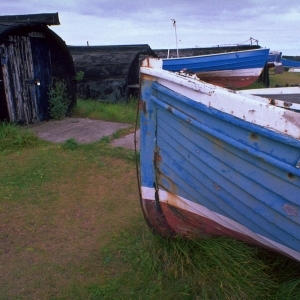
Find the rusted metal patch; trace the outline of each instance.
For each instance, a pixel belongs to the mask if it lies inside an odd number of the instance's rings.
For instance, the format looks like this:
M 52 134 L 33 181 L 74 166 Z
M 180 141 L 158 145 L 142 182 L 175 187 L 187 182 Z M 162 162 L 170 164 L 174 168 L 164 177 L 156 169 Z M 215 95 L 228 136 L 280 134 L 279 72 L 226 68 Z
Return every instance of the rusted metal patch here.
M 145 219 L 148 226 L 153 233 L 158 234 L 164 237 L 175 236 L 175 232 L 168 223 L 163 213 L 158 212 L 157 210 L 155 201 L 151 200 L 143 199 L 143 203 L 142 207 L 145 211 L 144 212 Z
M 151 81 L 153 81 L 153 77 L 150 75 L 146 74 L 142 73 L 144 74 L 141 74 L 141 79 L 149 81 L 153 82 Z
M 290 102 L 289 102 L 285 102 L 283 103 L 284 107 L 290 107 L 294 104 Z
M 295 178 L 294 174 L 290 173 L 287 174 L 288 179 L 292 180 L 293 179 Z
M 221 188 L 218 184 L 214 182 L 213 185 L 216 191 L 217 189 L 217 191 L 221 190 Z
M 142 110 L 145 116 L 147 113 L 147 102 L 142 100 L 139 100 L 139 110 Z
M 172 109 L 171 105 L 170 107 L 169 105 L 167 108 L 167 112 L 168 110 L 171 114 L 173 112 Z
M 275 99 L 270 98 L 269 100 L 269 104 L 274 105 L 276 105 Z
M 258 140 L 258 135 L 255 133 L 250 133 L 249 135 L 251 140 L 256 140 L 254 141 Z
M 159 154 L 160 148 L 158 147 L 157 146 L 154 152 L 154 164 L 156 167 L 157 169 L 159 164 L 159 163 L 162 159 L 161 155 Z

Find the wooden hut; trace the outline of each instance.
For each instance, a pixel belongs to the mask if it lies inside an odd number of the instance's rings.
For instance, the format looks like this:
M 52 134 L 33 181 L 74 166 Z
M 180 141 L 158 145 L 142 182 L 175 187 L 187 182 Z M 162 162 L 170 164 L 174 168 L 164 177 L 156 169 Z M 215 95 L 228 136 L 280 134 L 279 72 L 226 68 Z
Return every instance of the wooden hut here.
M 0 55 L 1 59 L 0 82 L 0 121 L 6 120 L 10 122 L 16 122 L 22 124 L 26 124 L 37 123 L 49 119 L 49 98 L 48 93 L 53 79 L 65 82 L 68 94 L 70 97 L 71 102 L 68 110 L 69 112 L 76 102 L 76 92 L 75 69 L 72 57 L 66 44 L 57 34 L 50 30 L 48 26 L 53 25 L 60 25 L 58 13 L 48 13 L 46 14 L 16 15 L 4 16 L 0 16 Z
M 148 55 L 156 56 L 155 54 L 148 45 L 126 45 L 104 46 L 68 46 L 73 57 L 75 66 L 76 72 L 80 71 L 84 72 L 84 76 L 83 80 L 79 81 L 77 85 L 78 98 L 89 99 L 93 99 L 106 102 L 125 102 L 131 94 L 138 90 L 139 78 L 139 69 L 141 56 Z

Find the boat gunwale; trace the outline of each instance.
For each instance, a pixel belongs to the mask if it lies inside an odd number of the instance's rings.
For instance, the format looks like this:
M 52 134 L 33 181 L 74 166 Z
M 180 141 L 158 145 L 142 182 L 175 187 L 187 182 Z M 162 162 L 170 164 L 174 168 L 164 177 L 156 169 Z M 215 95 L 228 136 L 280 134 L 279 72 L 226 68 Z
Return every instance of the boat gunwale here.
M 156 83 L 169 89 L 169 86 L 163 84 L 164 81 L 168 81 L 171 85 L 180 86 L 191 92 L 207 94 L 209 96 L 215 93 L 220 93 L 220 97 L 225 93 L 231 93 L 244 98 L 242 100 L 238 99 L 234 101 L 246 104 L 250 107 L 250 102 L 253 106 L 253 108 L 259 108 L 259 106 L 265 105 L 267 109 L 274 109 L 282 118 L 284 114 L 289 114 L 293 117 L 298 118 L 300 113 L 288 107 L 277 106 L 275 102 L 263 97 L 249 94 L 216 86 L 202 81 L 195 76 L 183 75 L 164 70 L 160 67 L 151 68 L 151 67 L 142 66 L 140 70 L 141 74 L 149 75 L 153 77 L 153 83 L 155 86 L 155 78 L 159 78 L 159 82 Z M 281 138 L 288 138 L 288 143 L 293 143 L 298 149 L 300 144 L 300 135 L 298 136 L 293 132 L 290 133 L 283 129 L 276 129 L 270 125 L 265 125 L 256 123 L 255 125 L 262 126 L 266 131 L 274 133 L 276 132 L 284 136 Z M 204 104 L 208 109 L 213 108 L 217 110 L 222 110 L 210 104 L 209 105 L 197 99 L 182 95 L 185 97 L 194 102 Z M 236 119 L 241 119 L 241 116 L 231 113 Z M 279 103 L 284 104 L 284 101 L 276 100 Z M 292 125 L 294 126 L 294 122 L 288 121 Z M 251 120 L 247 123 L 252 125 Z M 219 102 L 215 101 L 216 105 Z M 221 111 L 226 112 L 226 109 Z M 300 105 L 298 105 L 300 110 Z
M 263 52 L 267 50 L 268 50 L 268 54 L 270 50 L 269 48 L 261 48 L 257 49 L 244 50 L 232 51 L 219 53 L 215 53 L 202 55 L 188 56 L 180 57 L 164 58 L 160 58 L 164 61 L 175 60 L 195 58 L 202 57 L 200 58 L 205 57 L 218 56 L 222 56 L 230 54 L 241 53 L 250 52 L 259 51 Z M 266 61 L 267 63 L 267 59 L 266 57 Z

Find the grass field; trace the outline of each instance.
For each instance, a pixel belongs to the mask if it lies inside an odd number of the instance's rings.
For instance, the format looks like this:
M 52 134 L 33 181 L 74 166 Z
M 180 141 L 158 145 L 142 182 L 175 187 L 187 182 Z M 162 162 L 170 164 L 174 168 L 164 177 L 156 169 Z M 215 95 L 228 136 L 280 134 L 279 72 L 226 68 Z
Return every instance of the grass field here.
M 24 129 L 5 123 L 0 123 L 0 283 L 0 300 L 25 299 L 198 299 L 279 299 L 300 299 L 300 264 L 283 256 L 249 246 L 241 242 L 225 238 L 207 239 L 200 241 L 166 240 L 153 236 L 147 227 L 141 212 L 136 175 L 135 152 L 121 148 L 111 148 L 108 137 L 92 144 L 78 145 L 75 141 L 57 144 L 41 141 Z M 123 116 L 135 115 L 135 106 L 121 106 Z M 81 116 L 80 111 L 89 117 L 85 103 L 80 102 L 81 108 L 77 108 L 76 116 Z M 116 112 L 101 117 L 114 122 Z M 120 106 L 109 107 L 109 111 L 120 110 Z
M 287 86 L 287 85 L 289 86 L 293 85 L 298 84 L 300 85 L 300 73 L 284 71 L 284 73 L 282 74 L 278 74 L 274 75 L 274 72 L 270 71 L 269 73 L 270 81 L 270 87 L 275 87 L 276 85 Z

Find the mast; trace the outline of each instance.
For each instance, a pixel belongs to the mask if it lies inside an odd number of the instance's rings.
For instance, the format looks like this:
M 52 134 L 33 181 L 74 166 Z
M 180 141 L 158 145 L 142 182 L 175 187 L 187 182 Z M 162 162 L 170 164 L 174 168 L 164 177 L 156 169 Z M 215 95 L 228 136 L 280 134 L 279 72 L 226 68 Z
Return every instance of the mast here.
M 177 54 L 177 58 L 179 58 L 178 47 L 177 35 L 176 26 L 176 20 L 175 19 L 171 19 L 173 23 L 173 27 L 175 28 L 175 36 L 176 42 Z

